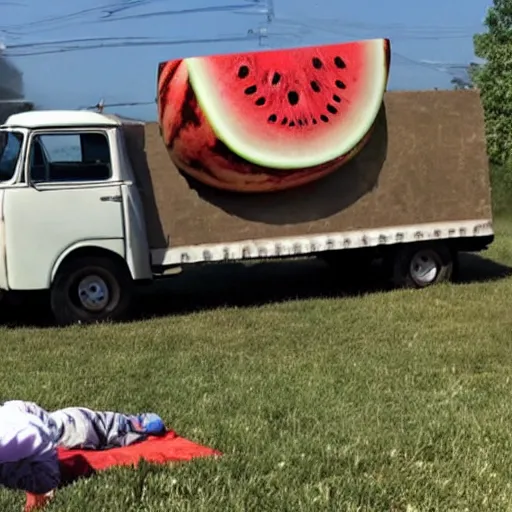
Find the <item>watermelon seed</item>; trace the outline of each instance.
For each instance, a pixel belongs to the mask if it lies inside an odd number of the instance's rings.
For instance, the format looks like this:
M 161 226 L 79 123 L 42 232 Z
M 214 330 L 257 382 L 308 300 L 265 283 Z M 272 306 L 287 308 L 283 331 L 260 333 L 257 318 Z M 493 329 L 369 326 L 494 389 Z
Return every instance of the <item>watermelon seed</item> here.
M 335 102 L 339 103 L 341 102 L 341 98 L 339 96 L 335 95 L 334 94 L 332 98 Z
M 288 100 L 288 101 L 292 106 L 296 105 L 299 101 L 299 97 L 298 93 L 294 91 L 290 91 L 287 96 Z
M 315 92 L 319 93 L 321 89 L 320 88 L 319 84 L 315 81 L 311 81 L 310 85 L 314 92 Z
M 249 74 L 249 68 L 246 66 L 244 65 L 240 67 L 238 73 L 238 77 L 241 79 L 245 79 Z
M 247 95 L 251 95 L 255 93 L 256 93 L 257 89 L 258 88 L 254 85 L 245 89 L 244 93 Z
M 346 65 L 342 58 L 338 56 L 336 56 L 334 60 L 335 65 L 340 69 L 345 69 L 346 67 Z
M 321 115 L 320 118 L 324 123 L 327 123 L 329 120 L 327 116 L 323 115 Z
M 282 120 L 281 125 L 285 125 L 289 122 L 288 121 L 287 117 L 286 117 Z
M 277 120 L 277 115 L 275 114 L 273 114 L 269 116 L 268 121 L 271 123 L 275 123 Z
M 323 65 L 322 61 L 318 58 L 316 57 L 312 59 L 312 63 L 314 68 L 317 69 L 321 69 Z
M 276 85 L 280 82 L 281 76 L 279 73 L 275 72 L 272 79 L 272 85 Z
M 316 125 L 317 123 L 317 121 L 314 117 L 312 120 L 313 125 Z
M 346 85 L 340 80 L 336 80 L 335 83 L 336 87 L 340 89 L 345 89 L 346 87 Z
M 303 126 L 304 123 L 303 123 L 302 119 L 299 119 L 298 122 L 299 126 Z
M 336 114 L 338 111 L 333 105 L 329 104 L 327 104 L 327 110 L 332 114 Z
M 293 121 L 292 120 L 289 124 L 290 127 L 294 127 L 295 126 L 295 122 Z
M 255 102 L 256 105 L 258 106 L 262 106 L 266 103 L 266 99 L 263 97 L 259 97 Z

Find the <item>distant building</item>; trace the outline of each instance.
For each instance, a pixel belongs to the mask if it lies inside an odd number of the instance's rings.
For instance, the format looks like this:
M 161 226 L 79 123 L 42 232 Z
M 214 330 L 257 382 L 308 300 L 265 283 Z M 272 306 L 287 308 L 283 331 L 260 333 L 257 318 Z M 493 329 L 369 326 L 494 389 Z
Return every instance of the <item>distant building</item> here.
M 23 76 L 20 70 L 19 70 L 4 56 L 0 53 L 0 101 L 5 100 L 23 99 L 24 95 L 23 84 Z
M 22 99 L 20 100 L 0 100 L 0 125 L 4 123 L 7 119 L 11 115 L 32 110 L 35 108 L 32 102 Z
M 4 122 L 10 114 L 18 113 L 23 111 L 32 110 L 33 104 L 24 98 L 23 76 L 21 71 L 14 66 L 6 57 L 2 55 L 0 47 L 0 124 Z

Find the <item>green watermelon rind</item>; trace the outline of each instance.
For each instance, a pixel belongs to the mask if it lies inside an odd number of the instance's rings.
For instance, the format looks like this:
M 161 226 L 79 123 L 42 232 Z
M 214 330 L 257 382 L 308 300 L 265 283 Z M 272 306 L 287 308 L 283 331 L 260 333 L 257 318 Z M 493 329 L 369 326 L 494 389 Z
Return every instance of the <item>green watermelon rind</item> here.
M 313 150 L 306 147 L 291 147 L 288 153 L 283 145 L 276 151 L 272 151 L 253 134 L 242 135 L 242 129 L 236 119 L 230 120 L 222 101 L 222 97 L 213 84 L 203 63 L 207 57 L 192 57 L 185 60 L 191 85 L 200 107 L 216 136 L 226 144 L 231 151 L 253 164 L 278 169 L 298 169 L 312 167 L 329 162 L 351 151 L 368 132 L 374 123 L 381 107 L 388 80 L 388 65 L 383 39 L 358 41 L 373 47 L 367 49 L 373 59 L 371 76 L 364 78 L 366 87 L 371 87 L 371 93 L 366 96 L 364 116 L 359 112 L 352 111 L 354 129 L 347 129 L 348 121 L 342 124 L 343 132 L 338 144 L 330 141 L 322 148 L 315 146 Z

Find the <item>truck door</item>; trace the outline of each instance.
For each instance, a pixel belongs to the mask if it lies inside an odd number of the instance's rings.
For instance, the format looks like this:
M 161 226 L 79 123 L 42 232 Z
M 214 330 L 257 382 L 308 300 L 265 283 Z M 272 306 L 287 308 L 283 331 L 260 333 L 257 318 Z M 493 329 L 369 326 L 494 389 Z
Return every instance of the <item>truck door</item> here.
M 6 260 L 9 288 L 19 290 L 42 289 L 49 288 L 53 266 L 68 249 L 82 245 L 94 245 L 94 241 L 108 242 L 124 255 L 124 226 L 121 189 L 120 184 L 113 175 L 108 131 L 99 129 L 35 131 L 30 138 L 26 164 L 24 182 L 5 190 L 4 205 Z

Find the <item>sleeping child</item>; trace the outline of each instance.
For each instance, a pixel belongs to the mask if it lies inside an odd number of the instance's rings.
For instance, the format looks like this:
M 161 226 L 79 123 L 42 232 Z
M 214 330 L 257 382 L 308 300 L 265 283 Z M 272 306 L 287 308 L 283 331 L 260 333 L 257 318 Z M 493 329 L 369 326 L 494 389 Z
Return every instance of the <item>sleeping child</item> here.
M 0 484 L 11 489 L 22 490 L 35 495 L 51 495 L 61 482 L 61 478 L 56 448 L 103 450 L 109 448 L 125 446 L 144 440 L 149 435 L 163 435 L 167 430 L 161 418 L 153 413 L 147 413 L 132 415 L 114 412 L 100 412 L 81 407 L 70 407 L 49 413 L 34 403 L 16 400 L 4 402 L 0 407 Z

